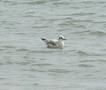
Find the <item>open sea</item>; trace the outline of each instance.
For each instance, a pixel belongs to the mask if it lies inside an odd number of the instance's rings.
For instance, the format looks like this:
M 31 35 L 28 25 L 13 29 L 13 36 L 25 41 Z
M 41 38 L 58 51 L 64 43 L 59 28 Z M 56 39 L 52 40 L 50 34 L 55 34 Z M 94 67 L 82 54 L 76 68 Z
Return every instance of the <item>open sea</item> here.
M 0 0 L 0 90 L 106 90 L 106 0 Z M 52 49 L 46 48 L 46 45 L 39 39 L 43 37 L 51 39 L 54 38 L 58 38 L 59 35 L 63 35 L 67 40 L 65 41 L 65 45 L 64 49 Z

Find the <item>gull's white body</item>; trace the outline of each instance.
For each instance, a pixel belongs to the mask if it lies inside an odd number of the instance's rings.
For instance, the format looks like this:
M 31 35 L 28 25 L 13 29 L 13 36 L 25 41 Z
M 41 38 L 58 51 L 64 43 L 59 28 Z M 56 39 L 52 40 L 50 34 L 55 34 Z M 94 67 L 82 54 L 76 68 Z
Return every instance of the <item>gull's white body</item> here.
M 48 49 L 49 48 L 58 48 L 62 49 L 64 46 L 64 41 L 62 40 L 66 40 L 62 37 L 61 39 L 60 36 L 58 40 L 54 39 L 49 40 L 44 38 L 41 39 L 46 43 Z

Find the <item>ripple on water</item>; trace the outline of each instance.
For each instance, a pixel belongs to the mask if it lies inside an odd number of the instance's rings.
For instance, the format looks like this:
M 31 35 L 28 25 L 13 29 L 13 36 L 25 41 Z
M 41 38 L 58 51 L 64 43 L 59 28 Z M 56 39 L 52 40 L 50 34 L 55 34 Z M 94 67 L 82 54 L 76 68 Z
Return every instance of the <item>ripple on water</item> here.
M 89 54 L 87 52 L 83 51 L 79 50 L 81 51 L 77 51 L 77 54 L 80 56 L 89 56 Z
M 1 48 L 0 47 L 0 52 L 5 50 L 7 49 Z
M 22 48 L 20 49 L 16 49 L 16 51 L 21 52 L 30 51 L 30 49 Z
M 85 13 L 79 12 L 81 13 L 75 13 L 71 15 L 73 16 L 88 16 L 96 14 L 94 13 Z M 84 20 L 88 22 L 91 21 L 93 20 L 91 20 Z
M 2 47 L 2 48 L 6 49 L 17 48 L 15 46 L 11 45 L 5 45 L 3 46 Z
M 5 80 L 7 78 L 0 77 L 0 80 Z
M 47 48 L 43 50 L 31 50 L 30 53 L 38 53 L 49 54 L 59 52 L 61 51 L 58 49 L 49 49 Z
M 37 1 L 33 1 L 25 2 L 28 4 L 35 5 L 36 3 L 36 5 L 48 3 L 49 0 L 35 0 Z
M 47 66 L 51 66 L 53 64 L 47 63 L 36 63 L 31 66 L 38 66 L 42 67 Z
M 90 67 L 88 68 L 93 67 L 94 67 L 94 65 L 86 64 L 80 64 L 77 66 L 86 68 Z
M 70 71 L 65 69 L 50 69 L 47 71 L 51 72 L 58 73 L 70 73 Z
M 48 2 L 48 0 L 38 0 L 34 1 L 36 0 L 32 1 L 28 0 L 27 1 L 25 0 L 19 1 L 7 0 L 2 0 L 3 3 L 11 4 L 11 5 L 24 4 L 35 5 L 44 4 Z
M 89 33 L 92 35 L 101 36 L 106 36 L 106 32 L 100 31 L 93 31 Z
M 89 52 L 81 50 L 80 50 L 76 52 L 79 56 L 105 56 L 105 54 L 100 52 L 92 52 L 94 51 Z
M 106 63 L 106 60 L 104 59 L 100 59 L 92 60 L 94 59 L 90 59 L 88 60 L 83 60 L 79 62 L 83 63 L 87 63 L 91 62 L 91 63 L 93 62 L 98 63 L 96 62 L 102 63 Z

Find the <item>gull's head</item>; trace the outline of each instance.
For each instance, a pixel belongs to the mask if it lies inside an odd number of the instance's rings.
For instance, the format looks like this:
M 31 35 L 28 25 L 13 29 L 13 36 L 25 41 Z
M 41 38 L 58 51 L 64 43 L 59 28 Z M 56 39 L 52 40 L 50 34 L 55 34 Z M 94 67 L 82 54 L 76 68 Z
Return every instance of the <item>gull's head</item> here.
M 65 36 L 59 36 L 59 40 L 67 40 L 63 37 Z

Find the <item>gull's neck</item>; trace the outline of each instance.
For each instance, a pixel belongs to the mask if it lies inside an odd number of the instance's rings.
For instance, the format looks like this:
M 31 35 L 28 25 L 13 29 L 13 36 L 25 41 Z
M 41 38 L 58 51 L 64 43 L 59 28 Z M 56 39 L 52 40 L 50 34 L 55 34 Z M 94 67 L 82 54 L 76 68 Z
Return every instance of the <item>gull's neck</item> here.
M 58 42 L 59 47 L 62 48 L 64 47 L 64 41 L 59 39 Z

